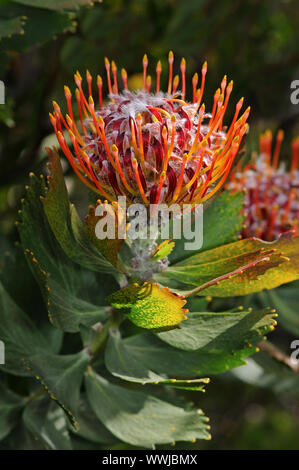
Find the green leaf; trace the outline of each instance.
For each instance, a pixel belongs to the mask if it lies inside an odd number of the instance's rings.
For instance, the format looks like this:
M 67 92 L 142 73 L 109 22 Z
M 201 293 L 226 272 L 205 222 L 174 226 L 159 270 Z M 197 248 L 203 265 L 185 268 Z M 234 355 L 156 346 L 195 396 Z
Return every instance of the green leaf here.
M 4 342 L 5 346 L 5 365 L 1 366 L 2 370 L 18 375 L 29 375 L 24 369 L 21 360 L 29 356 L 37 354 L 43 351 L 49 351 L 50 347 L 43 335 L 39 331 L 30 319 L 13 301 L 0 283 L 0 340 Z
M 204 388 L 205 384 L 209 382 L 209 379 L 180 380 L 169 377 L 167 369 L 164 373 L 158 374 L 149 368 L 146 362 L 142 362 L 143 356 L 138 354 L 138 351 L 134 351 L 134 349 L 127 345 L 126 341 L 121 339 L 117 333 L 111 332 L 111 335 L 105 351 L 105 363 L 107 368 L 111 374 L 122 379 L 134 382 L 138 382 L 143 384 L 152 383 L 170 384 L 176 387 L 196 390 L 201 392 Z
M 100 240 L 96 235 L 96 225 L 101 218 L 101 217 L 95 215 L 95 208 L 92 206 L 90 206 L 88 215 L 85 219 L 84 229 L 87 236 L 93 245 L 97 247 L 98 251 L 114 266 L 118 268 L 120 264 L 119 262 L 118 255 L 124 243 L 124 240 L 118 238 L 118 215 L 119 213 L 117 208 L 117 204 L 113 203 L 109 206 L 114 213 L 117 214 L 116 218 L 115 229 L 115 239 L 108 239 Z
M 72 448 L 70 438 L 67 427 L 67 421 L 63 410 L 54 403 L 46 395 L 45 397 L 37 398 L 31 401 L 26 407 L 23 414 L 23 419 L 25 425 L 35 437 L 37 436 L 44 444 L 47 449 L 56 450 L 71 450 Z
M 9 37 L 14 34 L 21 34 L 24 32 L 23 27 L 25 23 L 24 17 L 20 16 L 12 18 L 1 18 L 0 16 L 0 38 L 7 37 Z
M 244 219 L 241 211 L 244 203 L 244 193 L 242 192 L 232 194 L 228 191 L 223 191 L 220 195 L 215 198 L 207 207 L 204 211 L 203 216 L 203 245 L 199 251 L 201 252 L 232 242 L 237 238 L 237 234 L 241 232 Z M 170 263 L 175 263 L 184 259 L 197 252 L 198 251 L 184 251 L 184 243 L 187 241 L 183 238 L 179 240 L 175 240 L 175 248 L 169 257 Z
M 268 354 L 264 352 L 260 352 L 251 358 L 250 358 L 247 365 L 244 367 L 234 369 L 231 373 L 233 376 L 246 383 L 259 387 L 266 388 L 277 394 L 283 394 L 287 393 L 296 396 L 299 391 L 299 380 L 298 373 L 296 373 L 284 364 L 276 360 Z
M 268 304 L 273 306 L 279 312 L 279 316 L 280 324 L 287 330 L 292 334 L 299 335 L 299 316 L 298 307 L 299 295 L 299 291 L 298 287 L 293 287 L 292 285 L 289 287 L 283 287 L 271 290 L 265 293 L 266 295 L 266 300 Z
M 53 325 L 65 331 L 75 332 L 79 331 L 79 323 L 93 324 L 105 318 L 106 311 L 103 307 L 105 296 L 118 287 L 115 280 L 106 276 L 98 278 L 98 274 L 87 271 L 71 261 L 64 253 L 55 238 L 50 228 L 41 203 L 39 196 L 45 196 L 46 191 L 43 178 L 37 178 L 31 173 L 31 187 L 27 187 L 25 200 L 23 200 L 18 227 L 22 244 L 25 249 L 25 253 L 30 266 L 41 289 Z M 89 301 L 92 296 L 96 305 Z
M 62 344 L 63 336 L 63 332 L 53 327 L 49 321 L 46 308 L 43 301 L 42 295 L 39 294 L 39 288 L 28 265 L 24 252 L 20 244 L 16 243 L 13 249 L 9 252 L 5 253 L 2 270 L 0 274 L 0 279 L 6 291 L 14 301 L 30 318 L 51 345 L 53 352 L 58 353 Z M 34 304 L 34 310 L 32 307 Z
M 90 370 L 86 375 L 86 386 L 87 394 L 90 404 L 98 419 L 116 436 L 121 440 L 130 444 L 148 448 L 152 448 L 157 444 L 172 443 L 170 442 L 200 439 L 206 439 L 210 437 L 205 418 L 200 410 L 186 410 L 166 402 L 146 393 L 133 391 L 110 383 L 102 377 Z
M 59 404 L 66 413 L 75 428 L 79 427 L 78 426 L 76 415 L 77 409 L 79 405 L 80 389 L 84 373 L 88 364 L 90 361 L 90 357 L 84 350 L 79 353 L 71 355 L 57 355 L 42 353 L 26 358 L 25 364 L 38 381 L 44 386 L 50 397 Z
M 26 251 L 26 255 L 29 263 L 35 273 L 41 287 L 43 291 L 45 302 L 48 307 L 48 312 L 49 318 L 54 326 L 64 331 L 74 333 L 80 331 L 80 324 L 84 325 L 91 326 L 106 319 L 110 311 L 110 307 L 98 306 L 82 299 L 74 293 L 67 290 L 41 269 L 36 259 L 31 252 Z
M 60 246 L 57 242 L 50 227 L 44 212 L 40 198 L 45 197 L 46 189 L 43 177 L 38 178 L 32 173 L 30 173 L 30 187 L 26 185 L 26 195 L 22 202 L 22 207 L 19 213 L 19 219 L 17 225 L 23 248 L 33 252 L 43 270 L 47 270 L 62 286 L 66 284 L 65 280 L 70 276 L 69 274 L 73 269 L 73 265 L 70 260 L 66 257 Z
M 92 244 L 86 234 L 82 223 L 78 215 L 74 206 L 70 204 L 65 183 L 61 165 L 60 158 L 57 152 L 49 149 L 48 151 L 50 160 L 48 165 L 50 172 L 50 176 L 48 180 L 48 189 L 45 198 L 42 199 L 45 212 L 51 228 L 56 238 L 67 255 L 75 262 L 83 266 L 96 271 L 115 273 L 115 269 L 109 261 L 97 250 L 96 246 Z
M 77 419 L 79 427 L 75 434 L 85 439 L 94 443 L 107 444 L 111 444 L 117 441 L 116 440 L 115 436 L 96 418 L 95 414 L 90 406 L 86 396 L 81 394 L 80 403 L 77 412 Z
M 299 265 L 299 237 L 294 237 L 290 234 L 284 234 L 277 240 L 273 242 L 265 242 L 257 238 L 246 239 L 195 255 L 169 268 L 167 272 L 158 276 L 160 283 L 167 278 L 171 278 L 186 284 L 198 286 L 198 291 L 187 292 L 180 288 L 181 295 L 206 295 L 223 297 L 244 295 L 266 289 L 271 289 L 285 283 L 298 279 Z
M 19 450 L 23 451 L 26 450 L 45 450 L 45 446 L 42 441 L 38 437 L 34 438 L 34 437 L 30 431 L 28 431 L 24 424 L 19 420 L 18 426 L 11 432 L 9 436 L 7 436 L 5 440 L 1 442 L 5 450 L 14 450 L 12 451 Z
M 198 349 L 192 350 L 194 346 L 194 340 L 187 340 L 185 335 L 185 346 L 179 342 L 180 349 L 171 346 L 165 342 L 176 344 L 177 339 L 169 336 L 158 337 L 150 333 L 136 335 L 122 340 L 122 344 L 125 348 L 125 353 L 131 357 L 137 370 L 141 369 L 142 363 L 142 374 L 145 368 L 164 378 L 186 378 L 191 379 L 218 374 L 239 366 L 245 364 L 243 359 L 256 352 L 256 343 L 261 340 L 262 335 L 273 329 L 276 322 L 272 320 L 272 316 L 269 311 L 252 314 L 252 322 L 258 325 L 255 330 L 253 326 L 246 336 L 244 332 L 250 324 L 250 318 L 240 317 L 240 325 L 235 325 L 210 340 L 206 339 Z M 209 330 L 203 326 L 203 332 L 213 335 L 213 322 L 211 321 Z M 214 318 L 215 328 L 219 322 L 218 318 Z M 229 333 L 232 333 L 232 341 L 229 340 Z M 238 330 L 240 330 L 240 338 L 238 338 Z M 183 350 L 182 346 L 187 348 L 190 350 Z M 222 319 L 225 323 L 225 314 Z M 245 325 L 243 332 L 243 321 Z M 148 377 L 152 379 L 153 375 Z
M 183 322 L 180 329 L 167 332 L 158 333 L 157 336 L 163 341 L 176 348 L 189 351 L 202 350 L 218 352 L 242 350 L 250 345 L 254 345 L 262 339 L 260 338 L 271 330 L 271 325 L 277 323 L 272 319 L 278 315 L 273 310 L 267 309 L 252 311 L 252 309 L 243 310 L 241 308 L 236 311 L 216 313 L 208 312 L 195 312 L 189 313 L 187 321 Z
M 173 249 L 175 245 L 175 242 L 171 241 L 171 239 L 163 241 L 158 247 L 157 247 L 153 256 L 153 259 L 157 261 L 169 256 Z
M 22 408 L 26 402 L 24 398 L 14 393 L 7 388 L 0 384 L 0 414 L 1 418 L 0 423 L 0 441 L 6 437 L 12 430 L 16 425 L 20 416 Z
M 148 329 L 153 329 L 173 327 L 186 318 L 185 314 L 186 310 L 182 308 L 187 302 L 183 298 L 173 293 L 167 288 L 162 288 L 157 284 L 144 283 L 143 285 L 133 284 L 110 295 L 108 300 L 114 308 L 121 309 L 125 309 L 127 317 L 135 324 L 140 327 Z
M 36 8 L 18 4 L 15 2 L 11 2 L 0 6 L 0 15 L 2 30 L 1 51 L 24 51 L 35 45 L 40 44 L 52 39 L 58 34 L 69 32 L 74 32 L 76 25 L 74 22 L 74 14 L 71 14 L 58 11 L 50 11 L 40 8 Z M 7 36 L 12 33 L 12 37 Z M 21 39 L 19 34 L 22 34 Z
M 43 304 L 42 298 L 38 291 L 38 286 L 32 274 L 24 255 L 24 251 L 18 241 L 13 247 L 9 247 L 9 250 L 5 252 L 2 260 L 1 261 L 1 265 L 0 280 L 6 291 L 19 307 L 30 316 L 32 312 L 32 303 L 34 302 L 37 310 L 42 310 Z
M 65 9 L 68 10 L 77 9 L 79 6 L 90 5 L 90 0 L 14 0 L 14 2 L 23 5 L 39 8 L 43 8 L 51 10 L 61 10 Z M 99 2 L 102 0 L 95 0 Z

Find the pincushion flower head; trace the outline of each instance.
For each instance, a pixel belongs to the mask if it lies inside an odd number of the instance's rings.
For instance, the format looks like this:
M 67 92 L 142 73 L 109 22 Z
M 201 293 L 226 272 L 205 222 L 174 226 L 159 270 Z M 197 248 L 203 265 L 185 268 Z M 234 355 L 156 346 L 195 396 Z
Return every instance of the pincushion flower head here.
M 162 72 L 161 62 L 157 62 L 155 90 L 152 90 L 151 77 L 147 75 L 148 65 L 147 55 L 143 56 L 143 89 L 134 92 L 129 90 L 126 70 L 121 70 L 122 92 L 119 84 L 116 64 L 105 59 L 107 79 L 108 97 L 107 101 L 103 101 L 103 79 L 97 76 L 97 100 L 93 94 L 93 80 L 90 72 L 86 72 L 87 94 L 83 90 L 83 80 L 78 71 L 75 75 L 77 111 L 75 115 L 72 105 L 72 94 L 69 88 L 65 86 L 65 95 L 67 103 L 67 113 L 65 118 L 58 104 L 54 102 L 54 110 L 50 117 L 61 148 L 79 178 L 91 189 L 109 201 L 114 201 L 119 196 L 125 196 L 128 204 L 141 202 L 146 205 L 164 203 L 190 204 L 195 205 L 203 202 L 212 196 L 223 184 L 228 175 L 247 127 L 246 123 L 250 110 L 249 108 L 239 117 L 244 99 L 238 101 L 232 121 L 228 126 L 223 123 L 234 82 L 227 83 L 226 76 L 222 80 L 220 88 L 215 92 L 211 114 L 206 113 L 205 106 L 202 102 L 207 68 L 206 62 L 202 67 L 200 87 L 198 74 L 194 75 L 192 81 L 192 101 L 186 100 L 186 63 L 183 58 L 180 64 L 180 76 L 173 76 L 173 67 L 174 57 L 171 51 L 168 58 L 168 87 L 166 92 L 160 91 L 160 80 Z M 69 133 L 70 146 L 66 140 Z
M 291 157 L 290 164 L 284 162 L 278 165 L 280 150 L 284 135 L 282 130 L 278 131 L 274 148 L 272 154 L 272 134 L 269 130 L 260 136 L 260 150 L 259 155 L 255 160 L 250 162 L 242 169 L 239 164 L 231 173 L 230 181 L 226 186 L 233 192 L 247 188 L 244 211 L 246 216 L 245 226 L 243 232 L 243 237 L 254 236 L 270 241 L 276 239 L 286 231 L 293 230 L 294 234 L 298 233 L 299 210 L 299 173 L 298 169 L 299 157 L 299 137 L 295 138 L 291 144 Z

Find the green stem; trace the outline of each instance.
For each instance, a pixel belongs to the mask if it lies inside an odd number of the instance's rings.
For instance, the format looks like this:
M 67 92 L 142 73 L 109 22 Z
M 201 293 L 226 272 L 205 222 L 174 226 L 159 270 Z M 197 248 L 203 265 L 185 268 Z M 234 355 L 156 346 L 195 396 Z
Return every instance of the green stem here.
M 113 310 L 110 317 L 107 321 L 103 326 L 97 335 L 92 343 L 89 347 L 89 349 L 93 357 L 95 357 L 101 349 L 106 341 L 109 333 L 110 328 L 116 328 L 119 326 L 123 319 L 123 315 L 119 312 Z

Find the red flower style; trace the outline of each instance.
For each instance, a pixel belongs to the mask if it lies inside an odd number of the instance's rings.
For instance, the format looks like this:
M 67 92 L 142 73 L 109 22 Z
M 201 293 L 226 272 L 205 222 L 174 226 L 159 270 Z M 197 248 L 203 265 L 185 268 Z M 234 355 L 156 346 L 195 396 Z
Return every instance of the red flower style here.
M 227 83 L 226 75 L 222 80 L 220 88 L 216 91 L 211 114 L 207 114 L 202 103 L 207 67 L 205 62 L 202 68 L 200 85 L 198 89 L 198 73 L 194 75 L 192 80 L 193 96 L 192 103 L 186 100 L 185 58 L 180 62 L 181 86 L 179 90 L 179 75 L 173 76 L 173 67 L 174 57 L 171 51 L 169 55 L 168 87 L 167 92 L 160 91 L 161 61 L 156 64 L 156 90 L 151 92 L 151 77 L 147 75 L 148 62 L 146 54 L 143 59 L 143 89 L 135 92 L 129 90 L 126 71 L 122 68 L 121 75 L 124 90 L 119 91 L 119 87 L 116 64 L 105 59 L 107 77 L 108 97 L 107 101 L 103 102 L 103 82 L 101 76 L 97 76 L 97 85 L 98 105 L 96 110 L 93 95 L 91 74 L 87 71 L 86 76 L 88 97 L 84 94 L 80 72 L 75 73 L 77 111 L 76 116 L 72 106 L 72 95 L 69 88 L 65 87 L 68 114 L 64 117 L 58 104 L 54 101 L 54 111 L 50 118 L 62 150 L 79 178 L 91 189 L 110 201 L 114 200 L 120 195 L 126 195 L 128 204 L 142 202 L 146 205 L 153 203 L 187 203 L 195 205 L 203 202 L 212 196 L 224 184 L 247 128 L 246 122 L 250 111 L 250 107 L 239 117 L 244 98 L 238 101 L 232 121 L 228 127 L 223 125 L 224 117 L 233 86 L 233 82 Z M 67 142 L 68 133 L 72 146 Z

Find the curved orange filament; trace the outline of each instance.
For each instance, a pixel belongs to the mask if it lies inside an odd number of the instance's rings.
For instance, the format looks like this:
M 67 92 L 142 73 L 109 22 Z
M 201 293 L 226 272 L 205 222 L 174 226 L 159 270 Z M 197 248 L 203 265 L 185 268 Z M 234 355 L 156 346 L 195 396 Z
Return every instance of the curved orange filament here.
M 86 152 L 81 149 L 72 131 L 68 131 L 71 139 L 78 159 L 81 167 L 83 171 L 88 178 L 95 183 L 97 188 L 98 188 L 102 195 L 106 197 L 111 198 L 107 192 L 102 188 L 103 184 L 101 185 L 98 181 L 94 174 L 93 170 L 90 166 L 96 167 L 90 161 L 90 159 Z M 87 166 L 87 168 L 83 165 L 82 157 Z
M 128 183 L 126 179 L 120 164 L 118 154 L 118 149 L 116 145 L 113 145 L 112 148 L 112 152 L 115 159 L 118 171 L 122 182 L 125 187 L 131 194 L 135 194 L 135 192 Z
M 136 122 L 137 120 L 138 133 L 139 151 L 141 166 L 143 171 L 145 172 L 145 168 L 144 151 L 143 147 L 142 130 L 142 117 L 140 113 L 137 115 Z
M 213 104 L 211 116 L 209 123 L 211 123 L 213 120 L 214 119 L 217 105 L 220 94 L 220 88 L 218 88 L 215 93 L 214 95 L 214 99 Z
M 291 162 L 291 166 L 290 170 L 292 174 L 296 169 L 297 169 L 299 157 L 299 138 L 296 138 L 292 140 L 291 147 L 292 151 Z
M 151 85 L 151 77 L 149 74 L 146 79 L 146 89 L 148 94 L 150 93 Z
M 224 108 L 223 106 L 219 106 L 219 107 L 214 120 L 211 124 L 211 126 L 204 140 L 207 140 L 211 135 L 215 130 L 216 132 L 218 128 L 223 117 L 223 112 Z M 202 140 L 201 144 L 203 142 Z
M 99 116 L 98 121 L 100 126 L 101 132 L 99 135 L 102 140 L 103 143 L 107 153 L 107 155 L 114 169 L 116 170 L 116 166 L 114 161 L 111 155 L 110 151 L 106 137 L 105 132 L 105 125 L 103 120 L 101 116 Z
M 205 61 L 202 67 L 202 76 L 201 85 L 197 101 L 197 105 L 198 107 L 200 106 L 203 94 L 205 85 L 205 79 L 207 71 L 207 62 Z
M 124 86 L 125 89 L 128 89 L 127 77 L 127 73 L 125 69 L 123 67 L 121 71 L 121 76 Z
M 160 89 L 160 80 L 162 69 L 161 61 L 160 60 L 157 62 L 156 71 L 156 92 L 159 93 Z
M 242 97 L 238 102 L 236 106 L 236 107 L 233 119 L 229 128 L 227 132 L 228 137 L 230 133 L 233 129 L 236 121 L 238 117 L 240 110 L 241 109 L 243 104 L 244 98 Z
M 65 86 L 64 88 L 64 92 L 67 102 L 68 113 L 72 119 L 73 121 L 74 117 L 73 119 L 72 102 L 72 95 L 70 91 L 69 87 Z
M 173 88 L 172 92 L 173 94 L 176 93 L 179 83 L 179 75 L 176 75 L 173 80 Z M 168 94 L 170 94 L 169 92 Z
M 171 126 L 172 124 L 171 131 L 171 140 L 170 145 L 168 151 L 168 159 L 170 158 L 174 147 L 175 136 L 175 132 L 176 118 L 174 114 L 171 118 Z
M 89 106 L 83 91 L 82 88 L 82 78 L 78 71 L 77 71 L 75 75 L 74 74 L 75 81 L 80 93 L 80 97 L 82 101 L 82 108 L 85 115 L 88 120 L 89 117 L 88 112 L 86 111 L 89 109 Z M 86 109 L 87 107 L 87 110 Z
M 103 189 L 95 176 L 90 164 L 90 160 L 86 152 L 83 152 L 83 154 L 85 161 L 88 166 L 90 174 L 96 187 L 98 190 L 102 195 L 103 196 L 111 202 L 115 201 L 114 200 L 114 198 Z
M 193 103 L 195 103 L 196 102 L 197 92 L 198 77 L 198 73 L 195 73 L 193 76 L 192 80 L 193 94 Z
M 111 62 L 111 67 L 113 78 L 113 92 L 116 94 L 118 94 L 118 90 L 117 75 L 117 67 L 114 61 Z
M 232 82 L 231 80 L 226 89 L 226 94 L 224 104 L 223 118 L 225 115 L 226 111 L 229 100 L 233 87 L 233 80 Z M 223 120 L 222 118 L 219 128 L 220 132 L 222 130 Z
M 228 104 L 229 100 L 233 87 L 233 80 L 231 80 L 226 89 L 226 95 L 224 105 L 224 112 L 225 114 Z
M 199 111 L 198 120 L 197 130 L 193 143 L 189 152 L 188 153 L 188 157 L 189 157 L 193 154 L 196 149 L 199 138 L 200 131 L 201 127 L 201 124 L 203 117 L 205 109 L 205 105 L 203 104 L 200 109 Z
M 68 126 L 61 112 L 59 105 L 54 101 L 53 102 L 54 114 L 57 118 L 60 121 L 60 119 L 67 130 Z
M 212 162 L 212 163 L 209 167 L 209 172 L 208 172 L 206 180 L 198 191 L 194 196 L 193 201 L 196 202 L 200 200 L 201 200 L 201 198 L 205 193 L 209 186 L 213 171 L 216 162 L 217 156 Z
M 81 100 L 80 92 L 78 88 L 77 88 L 75 93 L 78 109 L 79 113 L 79 117 L 81 125 L 82 130 L 85 135 L 87 134 L 87 131 L 83 121 L 82 109 Z
M 86 78 L 88 85 L 88 90 L 89 96 L 92 96 L 92 77 L 89 71 L 87 69 L 86 74 Z
M 187 164 L 188 155 L 186 152 L 183 157 L 182 162 L 181 170 L 179 180 L 176 188 L 171 202 L 175 203 L 180 194 L 181 188 L 182 188 L 183 180 L 185 172 L 186 162 Z
M 168 88 L 168 92 L 167 90 L 168 95 L 170 95 L 172 90 L 171 91 L 172 86 L 172 82 L 173 68 L 174 56 L 172 51 L 170 51 L 168 57 L 169 67 L 169 71 Z
M 88 167 L 87 169 L 85 165 L 84 165 L 81 157 L 82 153 L 75 136 L 71 130 L 69 130 L 69 135 L 72 142 L 73 146 L 75 150 L 76 155 L 80 165 L 85 175 L 92 181 L 93 181 Z
M 160 199 L 160 195 L 162 190 L 163 185 L 165 181 L 166 175 L 166 171 L 162 171 L 160 177 L 159 185 L 158 188 L 156 196 L 155 204 L 158 204 Z
M 145 194 L 140 178 L 138 168 L 138 163 L 135 157 L 132 161 L 133 168 L 135 173 L 136 180 L 138 187 L 140 193 L 143 201 L 145 204 L 149 204 L 149 202 Z
M 110 77 L 110 63 L 107 57 L 105 59 L 105 65 L 107 78 L 108 92 L 110 94 L 112 94 L 111 75 Z
M 168 166 L 169 154 L 168 144 L 167 141 L 168 135 L 166 126 L 163 126 L 162 131 L 162 136 L 164 153 L 163 170 L 164 171 L 166 172 Z
M 265 133 L 265 152 L 267 159 L 267 161 L 270 165 L 271 156 L 272 138 L 272 132 L 269 130 L 268 129 Z
M 77 139 L 82 147 L 84 144 L 83 140 L 79 132 L 75 123 L 70 117 L 67 113 L 66 117 L 69 129 L 70 130 L 72 130 L 76 135 Z
M 273 159 L 272 166 L 275 170 L 277 168 L 278 164 L 279 157 L 281 145 L 284 137 L 284 133 L 283 130 L 279 130 L 276 136 L 276 141 L 274 150 L 273 155 Z
M 223 79 L 222 79 L 220 87 L 221 87 L 221 92 L 223 95 L 226 87 L 227 80 L 227 76 L 225 75 L 224 75 Z
M 234 149 L 230 150 L 231 155 L 228 160 L 229 160 L 229 163 L 226 170 L 223 175 L 221 179 L 218 183 L 213 189 L 213 190 L 209 192 L 206 196 L 201 199 L 201 203 L 205 202 L 205 200 L 206 200 L 213 196 L 220 188 L 223 184 L 227 177 L 235 157 L 235 156 L 237 153 L 239 146 L 237 145 Z
M 146 75 L 148 63 L 148 59 L 146 54 L 144 54 L 142 62 L 143 66 L 143 88 L 146 89 Z
M 136 157 L 139 153 L 139 152 L 137 144 L 135 129 L 134 121 L 133 118 L 130 118 L 130 126 L 131 130 L 132 142 L 134 150 Z
M 203 151 L 199 161 L 197 163 L 196 169 L 193 176 L 190 180 L 182 189 L 182 191 L 186 191 L 187 190 L 194 184 L 198 177 L 200 172 L 204 155 L 204 153 Z
M 182 97 L 183 101 L 185 99 L 186 87 L 186 80 L 185 76 L 186 66 L 186 62 L 184 58 L 182 58 L 180 66 L 181 73 L 182 79 Z
M 102 79 L 100 75 L 98 75 L 97 78 L 98 95 L 99 105 L 99 109 L 102 109 L 103 100 L 102 99 L 102 90 L 103 84 Z
M 61 148 L 66 156 L 74 171 L 82 182 L 86 185 L 92 190 L 98 192 L 99 192 L 97 189 L 86 180 L 81 173 L 77 168 L 74 161 L 74 157 L 66 143 L 63 135 L 62 132 L 58 131 L 56 135 Z

